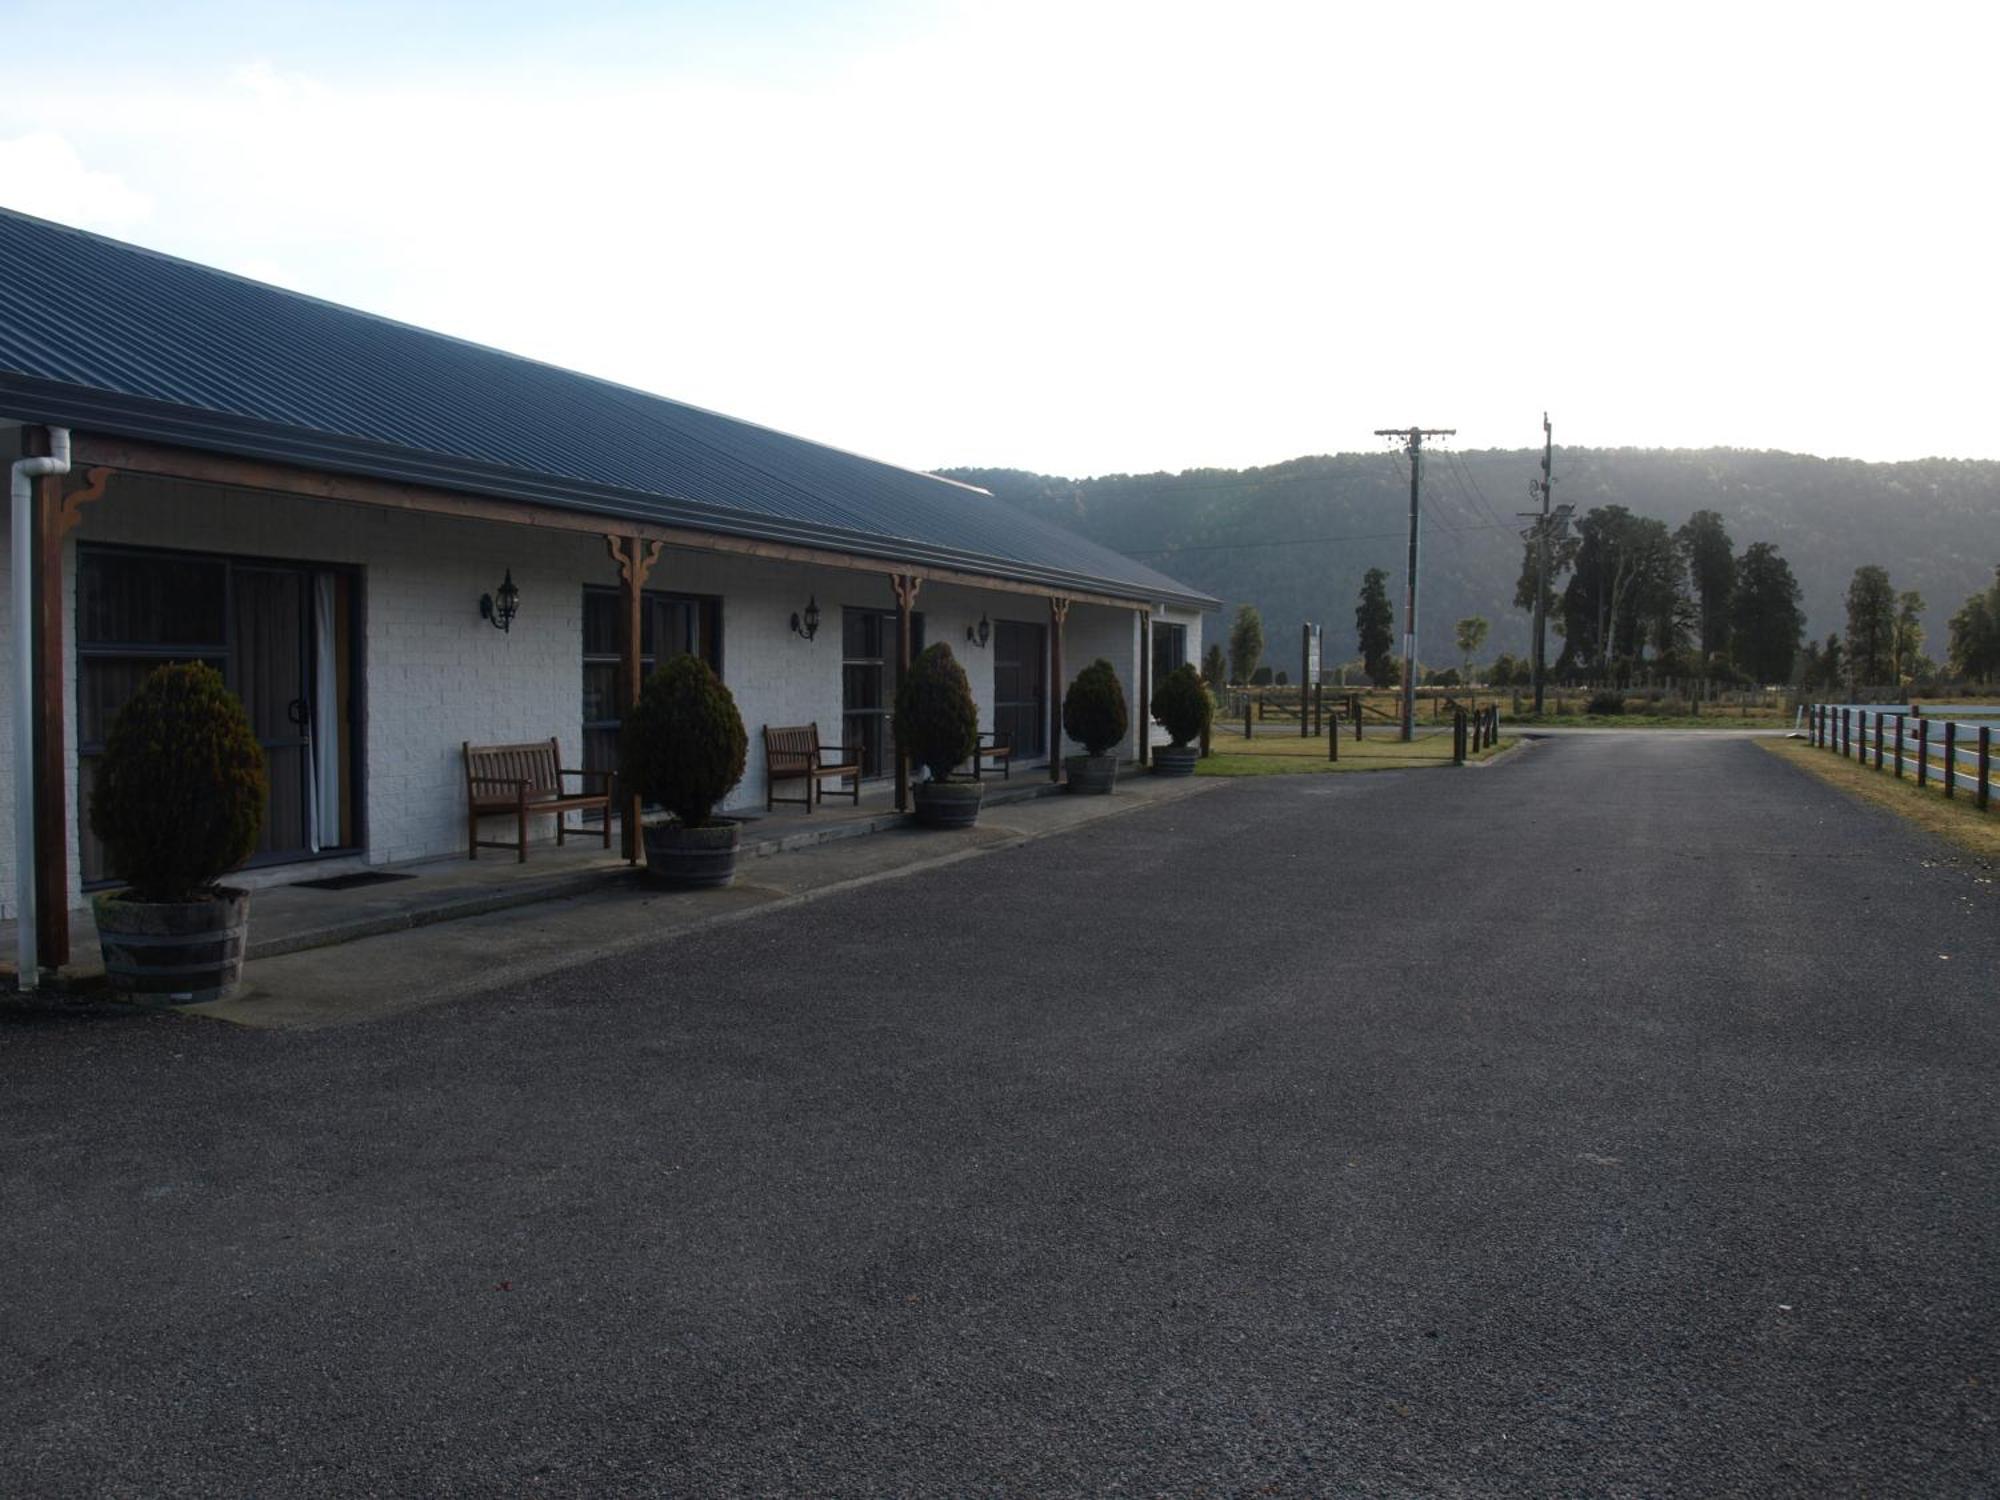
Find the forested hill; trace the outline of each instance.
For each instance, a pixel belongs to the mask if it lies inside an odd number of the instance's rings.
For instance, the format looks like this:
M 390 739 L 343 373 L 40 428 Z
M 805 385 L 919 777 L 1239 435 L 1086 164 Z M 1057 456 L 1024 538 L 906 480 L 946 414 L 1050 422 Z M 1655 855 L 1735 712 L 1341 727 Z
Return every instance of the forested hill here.
M 1371 566 L 1389 570 L 1400 632 L 1408 501 L 1408 462 L 1395 452 L 1301 458 L 1264 468 L 1069 479 L 1014 470 L 965 468 L 939 470 L 1155 566 L 1233 605 L 1251 601 L 1264 613 L 1272 664 L 1288 664 L 1302 619 L 1325 622 L 1330 660 L 1354 653 L 1353 613 L 1363 574 Z M 1947 621 L 1966 596 L 1990 583 L 2000 559 L 2000 462 L 1941 460 L 1877 464 L 1756 450 L 1557 449 L 1555 499 L 1584 510 L 1613 503 L 1677 527 L 1699 508 L 1721 513 L 1739 556 L 1751 542 L 1773 542 L 1790 562 L 1801 586 L 1810 635 L 1820 637 L 1843 624 L 1845 587 L 1857 565 L 1884 565 L 1896 589 L 1923 593 L 1929 649 L 1941 656 Z M 1528 620 L 1512 603 L 1524 553 L 1515 513 L 1533 508 L 1528 482 L 1539 477 L 1540 450 L 1426 453 L 1420 606 L 1420 656 L 1430 664 L 1451 664 L 1453 622 L 1476 613 L 1493 623 L 1484 655 L 1527 649 Z

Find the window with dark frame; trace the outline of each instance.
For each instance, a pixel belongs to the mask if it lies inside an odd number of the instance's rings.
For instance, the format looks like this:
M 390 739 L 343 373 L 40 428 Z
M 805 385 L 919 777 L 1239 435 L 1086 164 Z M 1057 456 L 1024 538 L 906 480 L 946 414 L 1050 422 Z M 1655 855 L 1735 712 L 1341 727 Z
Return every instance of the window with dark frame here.
M 586 586 L 583 597 L 582 706 L 584 769 L 616 771 L 618 731 L 623 721 L 619 695 L 619 671 L 622 660 L 618 618 L 621 594 L 617 588 Z M 648 590 L 641 595 L 641 672 L 648 675 L 660 661 L 686 651 L 696 655 L 723 676 L 721 597 Z
M 895 768 L 893 709 L 898 682 L 897 661 L 897 612 L 849 607 L 842 610 L 842 742 L 858 759 L 865 779 L 892 775 Z M 911 612 L 912 658 L 924 648 L 924 615 L 920 612 Z
M 1187 625 L 1155 621 L 1152 627 L 1153 636 L 1152 645 L 1153 654 L 1152 681 L 1157 686 L 1172 671 L 1187 662 Z

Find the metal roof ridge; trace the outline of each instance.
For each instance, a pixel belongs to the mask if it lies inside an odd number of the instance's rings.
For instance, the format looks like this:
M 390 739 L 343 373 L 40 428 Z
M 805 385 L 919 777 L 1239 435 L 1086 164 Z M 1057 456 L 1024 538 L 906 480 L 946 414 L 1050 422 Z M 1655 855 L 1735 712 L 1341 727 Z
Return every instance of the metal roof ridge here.
M 0 216 L 19 220 L 119 249 L 151 257 L 206 275 L 228 280 L 433 339 L 453 343 L 497 358 L 540 367 L 560 375 L 763 432 L 972 493 L 991 495 L 982 487 L 813 438 L 544 359 L 522 354 L 486 343 L 204 263 L 183 256 L 48 219 L 0 204 Z

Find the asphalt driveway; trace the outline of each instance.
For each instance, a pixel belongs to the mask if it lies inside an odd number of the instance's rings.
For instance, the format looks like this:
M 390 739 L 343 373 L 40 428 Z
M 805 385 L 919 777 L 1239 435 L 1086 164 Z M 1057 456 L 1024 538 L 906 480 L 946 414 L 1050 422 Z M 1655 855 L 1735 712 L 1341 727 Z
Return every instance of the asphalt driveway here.
M 1998 1490 L 2000 908 L 1990 874 L 1742 741 L 1641 736 L 1549 741 L 1487 769 L 1259 780 L 437 1010 L 319 1034 L 252 1032 L 176 1017 L 0 1023 L 0 1457 L 9 1494 L 1978 1494 Z M 395 984 L 356 947 L 355 985 Z

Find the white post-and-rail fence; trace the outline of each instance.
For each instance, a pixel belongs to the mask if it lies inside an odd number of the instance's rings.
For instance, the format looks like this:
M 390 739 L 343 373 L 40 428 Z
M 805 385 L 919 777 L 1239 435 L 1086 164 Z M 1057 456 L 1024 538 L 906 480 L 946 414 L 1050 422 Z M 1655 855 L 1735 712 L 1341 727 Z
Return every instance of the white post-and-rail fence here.
M 1954 705 L 1945 718 L 1936 707 L 1927 713 L 1918 706 L 1813 704 L 1803 710 L 1810 743 L 1899 777 L 1912 776 L 1920 787 L 1937 781 L 1948 798 L 1964 787 L 1982 810 L 1991 806 L 1993 745 L 1996 729 L 2000 729 L 2000 705 Z

